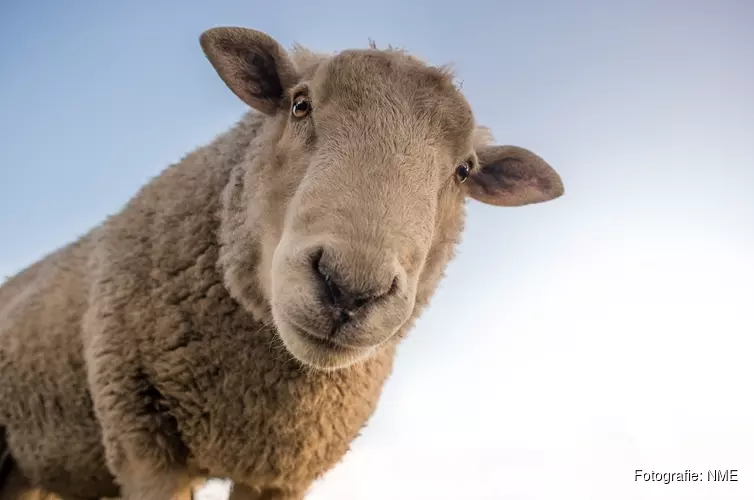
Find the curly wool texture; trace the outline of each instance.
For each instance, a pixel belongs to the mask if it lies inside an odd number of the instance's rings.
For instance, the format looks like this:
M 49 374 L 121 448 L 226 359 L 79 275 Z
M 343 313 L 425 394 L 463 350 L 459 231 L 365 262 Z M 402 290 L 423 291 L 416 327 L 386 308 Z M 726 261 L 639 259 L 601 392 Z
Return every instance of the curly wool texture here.
M 29 484 L 74 500 L 122 495 L 130 500 L 168 498 L 198 478 L 225 477 L 237 482 L 246 498 L 302 499 L 311 484 L 339 461 L 375 410 L 397 347 L 429 302 L 461 237 L 467 195 L 501 207 L 546 201 L 562 194 L 560 178 L 544 161 L 519 147 L 493 146 L 489 129 L 475 126 L 470 108 L 452 83 L 450 70 L 428 67 L 398 49 L 351 51 L 337 60 L 296 46 L 287 61 L 272 40 L 260 33 L 236 28 L 214 31 L 201 40 L 234 91 L 268 113 L 248 112 L 235 126 L 151 179 L 121 210 L 84 235 L 22 271 L 0 286 L 0 422 L 17 469 Z M 271 275 L 285 274 L 286 266 L 272 267 L 273 255 L 291 242 L 280 243 L 295 196 L 306 182 L 314 201 L 333 200 L 348 188 L 362 191 L 338 208 L 320 233 L 363 225 L 384 236 L 417 229 L 392 243 L 404 245 L 417 283 L 396 331 L 382 327 L 380 345 L 370 345 L 371 356 L 339 370 L 317 369 L 293 356 L 281 339 L 280 318 L 273 320 Z M 322 107 L 322 135 L 330 134 L 329 157 L 358 158 L 363 169 L 320 161 L 314 176 L 307 177 L 311 152 L 303 124 L 289 127 L 281 97 L 263 89 L 279 89 L 272 66 L 320 85 L 322 101 L 341 99 L 340 106 Z M 478 165 L 462 190 L 455 180 L 456 157 L 476 148 Z M 391 107 L 366 106 L 347 117 L 332 111 L 352 108 L 364 94 Z M 375 258 L 349 259 L 350 267 L 368 271 Z M 389 144 L 400 144 L 404 162 L 389 166 L 397 150 Z M 264 78 L 248 88 L 245 76 Z M 284 287 L 275 297 L 295 295 Z M 237 57 L 237 48 L 249 48 L 245 57 Z
M 74 499 L 117 495 L 118 488 L 111 471 L 120 471 L 128 461 L 149 464 L 156 481 L 164 474 L 178 474 L 180 478 L 196 476 L 230 477 L 297 495 L 341 459 L 376 407 L 381 389 L 392 367 L 394 345 L 385 345 L 379 355 L 345 370 L 330 374 L 306 369 L 292 359 L 274 333 L 264 300 L 240 305 L 228 291 L 244 286 L 238 297 L 254 296 L 258 281 L 235 282 L 231 270 L 235 257 L 245 264 L 255 244 L 244 231 L 248 207 L 242 202 L 250 193 L 242 181 L 250 154 L 264 155 L 265 118 L 251 111 L 231 130 L 155 177 L 118 213 L 87 234 L 16 275 L 0 288 L 0 424 L 8 430 L 10 448 L 17 464 L 33 485 Z M 431 253 L 417 302 L 414 318 L 428 302 L 460 233 L 460 221 L 454 216 Z M 396 337 L 396 342 L 411 326 L 411 320 Z

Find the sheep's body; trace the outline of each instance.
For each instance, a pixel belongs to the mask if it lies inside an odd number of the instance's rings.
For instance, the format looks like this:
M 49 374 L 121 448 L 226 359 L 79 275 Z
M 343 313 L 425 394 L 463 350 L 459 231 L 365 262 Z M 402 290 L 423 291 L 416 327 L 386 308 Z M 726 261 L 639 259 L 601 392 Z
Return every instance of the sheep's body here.
M 213 28 L 199 39 L 206 55 L 225 83 L 253 109 L 236 126 L 149 181 L 120 211 L 77 240 L 29 267 L 0 286 L 0 421 L 17 468 L 31 484 L 62 495 L 67 500 L 122 495 L 125 500 L 163 500 L 185 490 L 195 478 L 226 477 L 238 484 L 236 499 L 300 500 L 314 481 L 339 461 L 376 407 L 382 387 L 391 370 L 395 348 L 429 302 L 461 236 L 467 196 L 493 205 L 514 206 L 551 200 L 564 192 L 560 177 L 544 160 L 523 148 L 490 145 L 491 136 L 475 124 L 471 110 L 446 70 L 432 67 L 400 51 L 351 50 L 330 58 L 297 48 L 290 54 L 264 33 L 237 28 Z
M 77 241 L 44 258 L 5 283 L 0 291 L 0 425 L 7 428 L 11 450 L 18 466 L 37 485 L 72 498 L 115 496 L 112 477 L 105 463 L 99 424 L 113 436 L 142 433 L 145 453 L 163 454 L 187 465 L 189 475 L 243 478 L 266 487 L 306 485 L 338 461 L 374 409 L 379 391 L 391 367 L 391 350 L 358 368 L 332 373 L 302 369 L 288 357 L 270 327 L 254 319 L 228 295 L 218 264 L 221 194 L 261 122 L 253 112 L 233 130 L 164 171 L 131 200 L 125 209 Z M 87 380 L 92 380 L 99 409 L 106 414 L 104 423 L 96 419 Z M 112 446 L 113 460 L 119 460 L 116 446 Z M 89 355 L 89 377 L 84 353 Z M 175 466 L 161 459 L 166 468 Z

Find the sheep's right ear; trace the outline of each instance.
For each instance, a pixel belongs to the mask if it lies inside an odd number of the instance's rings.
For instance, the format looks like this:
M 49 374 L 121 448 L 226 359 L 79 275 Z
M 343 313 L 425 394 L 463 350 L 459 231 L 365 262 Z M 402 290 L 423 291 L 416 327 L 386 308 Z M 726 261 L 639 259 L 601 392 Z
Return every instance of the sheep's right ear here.
M 283 47 L 268 35 L 259 31 L 237 27 L 215 27 L 203 32 L 200 37 L 200 44 L 206 56 L 222 80 L 240 99 L 253 108 L 270 116 L 281 109 L 287 91 L 297 83 L 298 77 L 296 70 Z

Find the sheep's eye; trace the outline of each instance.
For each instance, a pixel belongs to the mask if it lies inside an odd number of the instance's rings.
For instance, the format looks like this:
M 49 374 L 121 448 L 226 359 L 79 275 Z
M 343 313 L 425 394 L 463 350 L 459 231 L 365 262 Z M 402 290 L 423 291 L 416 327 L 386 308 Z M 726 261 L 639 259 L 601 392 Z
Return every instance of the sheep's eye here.
M 471 168 L 469 162 L 464 162 L 456 167 L 456 175 L 460 184 L 464 182 L 469 178 Z
M 311 111 L 311 104 L 308 98 L 304 95 L 300 95 L 295 98 L 292 105 L 291 112 L 294 117 L 300 119 L 306 117 Z

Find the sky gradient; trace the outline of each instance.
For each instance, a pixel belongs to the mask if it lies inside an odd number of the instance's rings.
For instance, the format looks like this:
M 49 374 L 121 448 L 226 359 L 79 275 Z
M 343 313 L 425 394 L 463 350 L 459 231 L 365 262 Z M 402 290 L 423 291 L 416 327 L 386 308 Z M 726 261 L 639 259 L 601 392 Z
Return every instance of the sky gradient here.
M 567 194 L 555 202 L 519 208 L 495 208 L 471 201 L 464 240 L 432 304 L 402 348 L 376 414 L 345 460 L 312 489 L 311 500 L 590 499 L 741 499 L 754 497 L 754 404 L 751 397 L 754 314 L 754 2 L 688 0 L 477 2 L 358 2 L 144 1 L 112 2 L 5 0 L 0 5 L 0 240 L 0 276 L 8 276 L 79 235 L 121 207 L 147 179 L 232 125 L 247 108 L 221 82 L 198 47 L 198 34 L 215 25 L 241 25 L 265 31 L 288 47 L 295 41 L 324 52 L 367 45 L 369 39 L 403 47 L 437 65 L 452 61 L 479 122 L 490 127 L 499 142 L 527 147 L 545 158 L 563 177 Z M 739 469 L 740 482 L 671 484 L 635 482 L 634 470 L 673 472 Z

